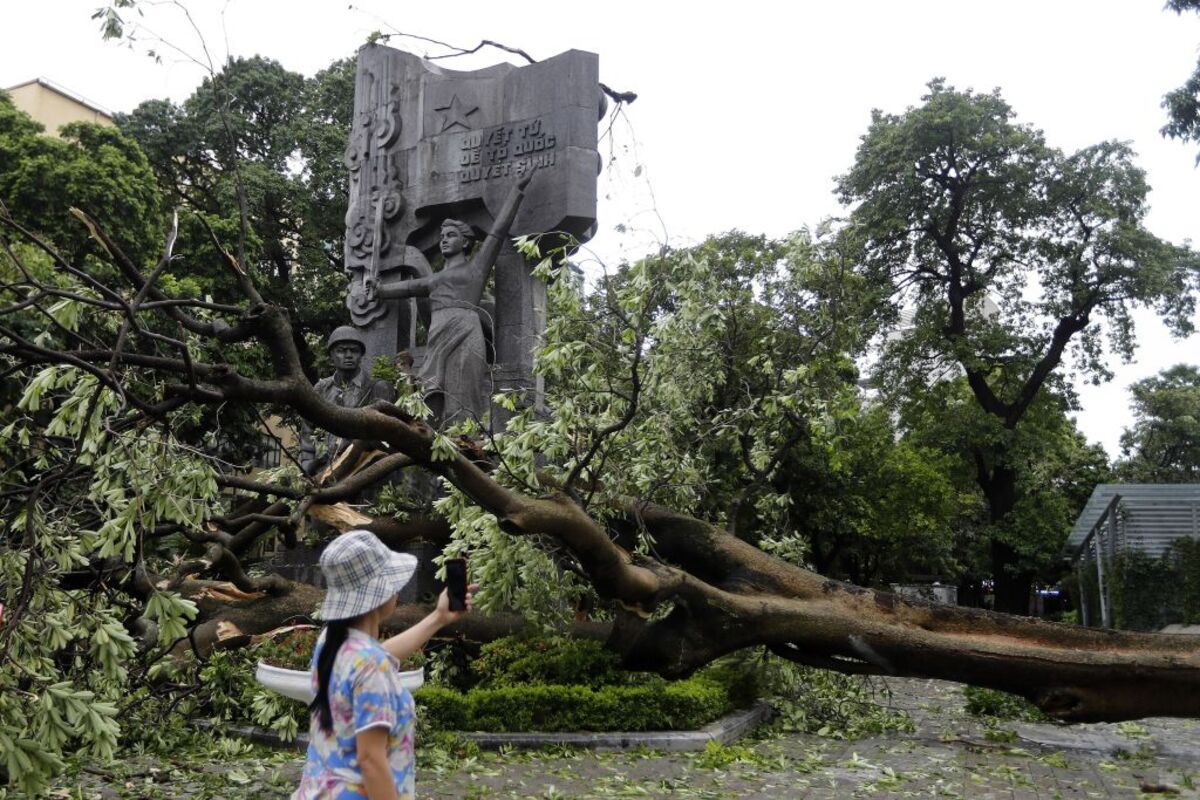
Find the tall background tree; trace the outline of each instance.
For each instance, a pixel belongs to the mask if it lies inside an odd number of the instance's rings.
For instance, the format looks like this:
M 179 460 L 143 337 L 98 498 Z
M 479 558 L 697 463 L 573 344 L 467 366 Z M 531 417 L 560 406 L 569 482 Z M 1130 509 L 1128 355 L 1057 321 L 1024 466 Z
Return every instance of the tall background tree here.
M 90 123 L 70 123 L 57 132 L 61 138 L 48 136 L 41 125 L 15 107 L 8 96 L 0 91 L 0 197 L 14 217 L 29 221 L 35 231 L 56 244 L 66 256 L 81 260 L 96 253 L 98 247 L 70 211 L 72 207 L 96 209 L 96 215 L 134 258 L 150 259 L 165 221 L 164 208 L 148 159 L 134 140 L 114 129 Z
M 1107 378 L 1104 347 L 1127 359 L 1134 351 L 1132 309 L 1152 306 L 1176 334 L 1190 331 L 1196 280 L 1194 253 L 1156 238 L 1143 225 L 1149 188 L 1127 145 L 1107 141 L 1067 154 L 1047 145 L 1040 131 L 1014 121 L 1014 113 L 998 94 L 959 91 L 936 79 L 920 105 L 898 115 L 875 111 L 851 169 L 838 182 L 841 199 L 851 207 L 850 229 L 861 245 L 860 269 L 868 282 L 890 287 L 895 308 L 911 308 L 913 324 L 886 347 L 876 376 L 898 402 L 926 395 L 933 376 L 962 375 L 977 407 L 990 422 L 969 439 L 975 479 L 987 503 L 991 567 L 997 608 L 1024 614 L 1034 573 L 1022 563 L 1016 542 L 1026 531 L 1013 529 L 1024 493 L 1019 437 L 1039 399 L 1047 390 L 1070 401 L 1064 366 L 1097 380 Z
M 1164 96 L 1162 104 L 1167 113 L 1168 121 L 1161 130 L 1162 134 L 1170 138 L 1195 143 L 1200 141 L 1200 61 L 1195 70 L 1183 85 Z M 1200 0 L 1167 0 L 1166 7 L 1180 15 L 1187 11 L 1200 11 Z M 1200 163 L 1200 155 L 1197 155 L 1197 163 Z
M 285 69 L 276 61 L 257 56 L 231 59 L 208 78 L 180 106 L 165 100 L 150 100 L 115 118 L 120 129 L 144 149 L 168 203 L 181 210 L 180 261 L 172 270 L 189 276 L 202 292 L 227 300 L 228 287 L 211 265 L 221 263 L 209 229 L 230 242 L 237 242 L 265 297 L 288 308 L 308 367 L 314 357 L 306 350 L 308 335 L 320 335 L 345 322 L 343 254 L 346 173 L 343 156 L 351 125 L 354 82 L 354 59 L 339 60 L 310 79 Z

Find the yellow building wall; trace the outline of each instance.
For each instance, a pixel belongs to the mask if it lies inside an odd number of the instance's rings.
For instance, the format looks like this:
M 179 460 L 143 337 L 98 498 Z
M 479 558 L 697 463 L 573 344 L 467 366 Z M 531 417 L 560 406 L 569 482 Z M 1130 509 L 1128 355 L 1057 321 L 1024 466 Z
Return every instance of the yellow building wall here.
M 113 126 L 113 119 L 106 114 L 40 83 L 35 81 L 17 86 L 7 90 L 16 107 L 29 115 L 44 126 L 46 134 L 58 137 L 59 128 L 67 123 L 81 121 L 94 123 L 107 126 Z

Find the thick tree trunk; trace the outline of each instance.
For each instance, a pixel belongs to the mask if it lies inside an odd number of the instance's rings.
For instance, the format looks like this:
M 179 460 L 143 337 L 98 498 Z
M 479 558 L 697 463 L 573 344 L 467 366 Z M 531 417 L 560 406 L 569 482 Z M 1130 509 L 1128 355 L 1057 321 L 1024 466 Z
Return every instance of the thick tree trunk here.
M 641 505 L 638 519 L 649 528 L 661 556 L 687 571 L 673 591 L 671 612 L 652 622 L 633 612 L 622 613 L 610 643 L 623 653 L 627 666 L 682 676 L 723 653 L 759 644 L 798 662 L 850 672 L 934 677 L 996 688 L 1025 696 L 1051 715 L 1071 721 L 1200 715 L 1200 641 L 1186 637 L 1095 630 L 963 608 L 928 605 L 834 581 L 778 560 L 705 523 L 661 509 Z
M 1009 543 L 994 536 L 989 540 L 993 585 L 994 609 L 1000 612 L 1028 616 L 1030 604 L 1029 600 L 1034 578 L 1032 571 L 1019 568 L 1019 555 Z M 999 526 L 1015 508 L 1017 497 L 1016 472 L 1000 465 L 987 470 L 980 458 L 978 481 L 988 503 L 989 519 L 993 526 Z M 1003 461 L 1003 453 L 992 455 L 991 461 Z
M 990 543 L 993 583 L 994 605 L 995 610 L 1010 614 L 1025 615 L 1030 614 L 1030 597 L 1033 585 L 1033 574 L 1027 570 L 1017 569 L 1018 553 L 1006 542 L 993 538 Z

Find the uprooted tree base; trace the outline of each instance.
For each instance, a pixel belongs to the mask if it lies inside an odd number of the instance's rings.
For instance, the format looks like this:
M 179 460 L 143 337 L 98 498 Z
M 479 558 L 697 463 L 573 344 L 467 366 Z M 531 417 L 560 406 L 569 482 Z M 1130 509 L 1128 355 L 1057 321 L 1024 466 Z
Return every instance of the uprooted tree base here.
M 205 600 L 198 639 L 215 641 L 218 622 L 232 622 L 245 633 L 257 633 L 316 607 L 320 592 L 276 578 L 252 578 L 242 569 L 241 558 L 263 534 L 276 529 L 293 542 L 300 518 L 313 515 L 339 527 L 373 527 L 395 544 L 415 536 L 444 537 L 445 524 L 370 519 L 336 504 L 400 469 L 421 469 L 447 479 L 513 536 L 540 536 L 560 543 L 600 595 L 618 608 L 607 641 L 629 668 L 682 677 L 725 653 L 758 645 L 799 663 L 852 673 L 924 676 L 966 682 L 1023 695 L 1053 717 L 1071 721 L 1116 720 L 1160 715 L 1200 716 L 1200 642 L 1187 638 L 1086 629 L 977 610 L 926 605 L 828 579 L 774 557 L 706 522 L 631 497 L 620 501 L 615 515 L 589 515 L 571 482 L 542 497 L 507 489 L 493 476 L 479 447 L 465 440 L 457 453 L 434 455 L 435 430 L 387 402 L 353 410 L 325 402 L 306 379 L 285 311 L 264 301 L 232 255 L 225 256 L 249 303 L 233 325 L 200 320 L 153 285 L 170 257 L 170 243 L 160 264 L 148 279 L 93 222 L 91 229 L 137 294 L 131 302 L 114 292 L 106 302 L 123 323 L 110 345 L 81 340 L 59 350 L 39 344 L 0 321 L 0 351 L 22 366 L 71 365 L 122 396 L 127 418 L 114 424 L 127 431 L 190 404 L 267 403 L 291 409 L 314 425 L 357 443 L 321 484 L 298 490 L 231 478 L 230 484 L 263 497 L 230 517 L 208 521 L 202 529 L 179 531 L 206 548 L 204 557 L 181 564 L 170 584 L 182 588 L 190 575 L 226 577 L 244 592 L 265 592 L 255 600 Z M 273 374 L 267 378 L 246 377 L 228 363 L 206 363 L 193 359 L 185 342 L 147 331 L 146 318 L 168 322 L 183 331 L 227 345 L 261 344 L 270 356 Z M 169 380 L 162 395 L 140 396 L 125 374 L 148 371 Z M 62 295 L 26 276 L 27 299 Z M 639 530 L 653 538 L 655 557 L 637 554 Z M 128 568 L 135 584 L 149 581 L 140 562 Z M 64 271 L 82 274 L 45 248 Z M 36 239 L 7 219 L 10 228 Z

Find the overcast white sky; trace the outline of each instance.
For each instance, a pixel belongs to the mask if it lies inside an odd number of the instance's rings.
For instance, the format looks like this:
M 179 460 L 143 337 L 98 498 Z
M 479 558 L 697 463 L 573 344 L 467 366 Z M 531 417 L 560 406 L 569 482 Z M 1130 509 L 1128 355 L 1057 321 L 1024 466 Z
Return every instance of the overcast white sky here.
M 605 177 L 597 251 L 609 258 L 633 252 L 648 237 L 683 245 L 732 228 L 778 236 L 840 212 L 832 191 L 834 177 L 848 168 L 873 107 L 896 112 L 918 102 L 930 77 L 943 76 L 957 87 L 1000 88 L 1020 119 L 1042 128 L 1051 144 L 1070 150 L 1108 138 L 1131 141 L 1153 188 L 1149 226 L 1156 234 L 1175 241 L 1197 237 L 1194 208 L 1200 192 L 1200 172 L 1193 167 L 1196 148 L 1161 139 L 1161 95 L 1184 81 L 1196 63 L 1200 18 L 1167 13 L 1159 0 L 859 0 L 855 2 L 652 2 L 604 1 L 434 2 L 348 0 L 190 0 L 188 6 L 214 57 L 261 54 L 308 75 L 355 51 L 371 31 L 396 29 L 470 47 L 486 38 L 524 49 L 538 59 L 572 48 L 600 53 L 601 79 L 615 89 L 639 94 L 616 141 L 617 168 Z M 103 42 L 91 15 L 103 0 L 0 0 L 0 88 L 44 76 L 109 109 L 123 112 L 152 97 L 186 98 L 203 77 L 201 69 L 165 49 L 161 66 L 143 55 L 149 33 L 138 51 Z M 1139 328 L 1141 347 L 1134 365 L 1114 364 L 1117 379 L 1103 387 L 1082 387 L 1081 429 L 1115 456 L 1120 431 L 1129 421 L 1127 385 L 1174 363 L 1200 361 L 1200 336 L 1174 343 L 1151 317 Z M 145 26 L 199 56 L 199 40 L 176 5 L 146 2 Z M 501 59 L 493 49 L 481 58 L 448 62 L 455 69 L 477 68 Z M 612 228 L 619 223 L 642 228 L 643 238 L 619 237 Z M 427 45 L 395 38 L 391 43 L 424 55 Z

